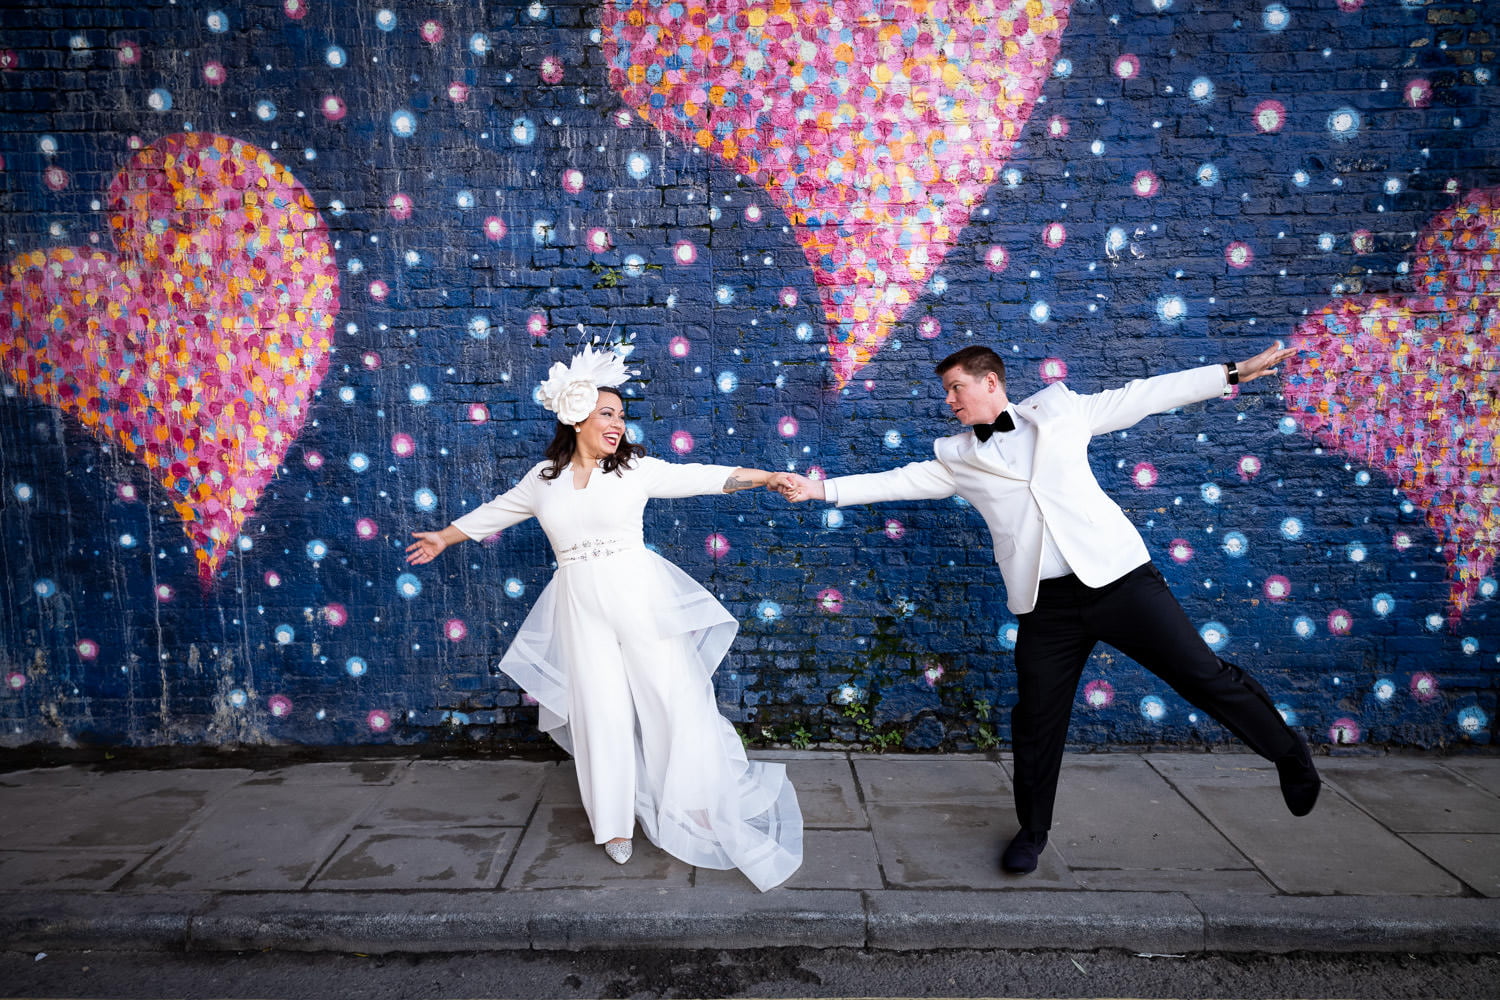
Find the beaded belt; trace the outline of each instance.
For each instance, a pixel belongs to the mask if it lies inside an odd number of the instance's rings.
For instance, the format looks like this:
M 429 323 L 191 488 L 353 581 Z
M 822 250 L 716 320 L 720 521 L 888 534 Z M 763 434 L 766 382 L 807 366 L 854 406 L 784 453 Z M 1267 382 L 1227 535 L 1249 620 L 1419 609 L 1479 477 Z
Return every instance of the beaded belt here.
M 596 560 L 624 552 L 644 549 L 643 540 L 615 537 L 585 539 L 554 553 L 559 567 L 581 562 Z

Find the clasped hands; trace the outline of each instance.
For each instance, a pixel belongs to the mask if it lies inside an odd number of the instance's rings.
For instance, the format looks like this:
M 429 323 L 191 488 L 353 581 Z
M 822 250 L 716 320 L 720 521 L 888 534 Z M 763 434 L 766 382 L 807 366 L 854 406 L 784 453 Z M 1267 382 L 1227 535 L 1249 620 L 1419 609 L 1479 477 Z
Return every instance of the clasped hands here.
M 824 499 L 824 488 L 821 480 L 814 480 L 799 474 L 790 472 L 775 472 L 768 478 L 765 485 L 767 489 L 779 493 L 790 502 L 801 502 L 811 499 Z

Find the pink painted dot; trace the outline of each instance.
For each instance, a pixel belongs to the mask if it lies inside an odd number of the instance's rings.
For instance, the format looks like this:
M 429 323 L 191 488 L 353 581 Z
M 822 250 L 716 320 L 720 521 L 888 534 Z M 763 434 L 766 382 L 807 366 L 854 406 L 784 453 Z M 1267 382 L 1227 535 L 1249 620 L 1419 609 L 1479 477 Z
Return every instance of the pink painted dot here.
M 1430 106 L 1433 95 L 1433 89 L 1429 80 L 1418 78 L 1409 82 L 1404 89 L 1404 100 L 1410 107 L 1418 109 Z
M 1361 9 L 1366 0 L 1337 0 L 1337 5 L 1342 12 L 1355 12 Z
M 155 595 L 158 602 L 165 603 L 169 602 L 175 597 L 175 590 L 170 586 L 166 584 L 158 584 L 155 589 Z
M 215 61 L 210 61 L 204 65 L 202 72 L 203 79 L 209 86 L 218 86 L 224 83 L 227 78 L 227 73 L 224 66 L 220 63 Z
M 383 301 L 387 299 L 390 293 L 390 289 L 387 283 L 382 280 L 377 280 L 370 283 L 368 290 L 371 298 L 377 301 Z
M 85 660 L 91 660 L 96 658 L 100 651 L 100 646 L 95 640 L 89 639 L 82 639 L 77 642 L 75 646 L 77 652 L 80 657 Z
M 936 686 L 944 675 L 945 671 L 943 667 L 939 664 L 929 664 L 924 665 L 923 674 L 924 678 L 929 686 Z
M 391 217 L 399 221 L 403 221 L 411 217 L 413 210 L 413 199 L 407 194 L 398 192 L 391 197 L 388 202 L 388 211 Z
M 536 706 L 538 703 L 534 697 L 527 693 L 523 692 L 522 694 L 521 701 L 523 705 Z
M 1127 53 L 1122 55 L 1116 59 L 1113 65 L 1113 73 L 1122 80 L 1128 80 L 1137 76 L 1140 69 L 1140 60 L 1136 55 Z
M 1263 592 L 1268 600 L 1279 601 L 1287 599 L 1291 594 L 1292 589 L 1290 580 L 1286 577 L 1281 575 L 1272 575 L 1267 578 L 1263 585 Z
M 342 98 L 336 95 L 325 95 L 320 102 L 320 111 L 328 121 L 340 121 L 347 115 L 347 104 Z
M 460 81 L 454 81 L 449 84 L 447 88 L 447 95 L 450 101 L 457 104 L 465 103 L 468 99 L 469 95 L 469 87 L 464 83 Z
M 1053 357 L 1044 359 L 1039 366 L 1039 375 L 1043 382 L 1049 384 L 1067 379 L 1068 369 L 1065 361 L 1060 358 Z
M 842 612 L 844 599 L 840 591 L 834 588 L 829 588 L 818 592 L 816 603 L 818 610 L 828 614 L 836 614 Z
M 1279 132 L 1284 126 L 1286 119 L 1285 107 L 1279 101 L 1267 100 L 1257 104 L 1253 111 L 1253 120 L 1255 128 L 1260 132 L 1266 134 Z
M 1115 699 L 1115 690 L 1109 682 L 1104 680 L 1094 680 L 1086 684 L 1084 690 L 1084 701 L 1090 708 L 1101 709 L 1111 706 Z
M 1140 462 L 1133 468 L 1131 476 L 1132 481 L 1137 487 L 1145 489 L 1153 486 L 1159 481 L 1159 472 L 1153 464 L 1148 462 Z
M 612 247 L 612 241 L 609 232 L 602 228 L 592 228 L 587 231 L 586 238 L 586 244 L 593 253 L 603 253 L 609 251 Z
M 1393 536 L 1392 541 L 1393 547 L 1399 551 L 1405 551 L 1411 548 L 1413 544 L 1412 536 L 1407 531 L 1397 531 Z
M 820 466 L 815 465 L 810 467 L 804 475 L 811 480 L 818 481 L 822 481 L 826 479 L 826 471 Z
M 70 179 L 69 174 L 59 167 L 53 166 L 47 168 L 44 172 L 43 177 L 45 185 L 53 191 L 60 191 L 68 187 Z
M 1332 723 L 1328 732 L 1330 741 L 1336 745 L 1348 745 L 1360 742 L 1362 735 L 1362 731 L 1357 721 L 1349 717 L 1342 717 L 1337 719 Z
M 135 487 L 131 484 L 119 484 L 116 488 L 116 494 L 118 499 L 124 502 L 134 502 L 137 498 L 137 492 Z
M 1070 125 L 1066 118 L 1059 115 L 1055 115 L 1050 118 L 1047 123 L 1047 130 L 1049 135 L 1054 138 L 1062 138 L 1068 136 L 1070 129 Z
M 1336 609 L 1328 615 L 1327 623 L 1330 633 L 1336 635 L 1349 635 L 1352 629 L 1353 618 L 1350 612 L 1345 609 Z
M 903 523 L 897 519 L 886 519 L 884 526 L 884 534 L 892 540 L 899 540 L 903 538 L 905 534 L 905 528 Z
M 867 392 L 871 392 L 874 390 L 876 383 L 874 379 L 867 379 L 863 382 L 863 386 Z
M 486 217 L 484 224 L 484 231 L 487 238 L 492 241 L 499 241 L 507 234 L 507 228 L 503 220 L 495 216 Z
M 291 713 L 293 706 L 292 701 L 284 695 L 277 694 L 268 698 L 267 705 L 272 717 L 283 718 Z
M 564 78 L 564 69 L 562 61 L 557 56 L 548 56 L 543 59 L 540 68 L 540 75 L 543 81 L 549 84 L 559 84 Z
M 442 26 L 434 20 L 429 20 L 420 25 L 419 34 L 422 40 L 430 44 L 436 44 L 441 41 L 444 36 L 444 30 Z
M 526 324 L 527 332 L 534 337 L 543 337 L 547 335 L 548 331 L 548 326 L 545 314 L 541 313 L 534 313 L 529 315 Z
M 929 315 L 924 317 L 917 323 L 918 334 L 921 339 L 936 339 L 941 333 L 942 328 L 940 322 L 936 317 Z
M 6 674 L 6 687 L 13 691 L 20 691 L 26 686 L 28 679 L 25 674 L 19 671 L 11 671 Z
M 331 626 L 340 627 L 348 622 L 349 616 L 346 607 L 339 603 L 329 603 L 322 608 L 321 615 Z
M 1061 222 L 1054 222 L 1049 224 L 1044 228 L 1043 235 L 1044 242 L 1049 248 L 1056 249 L 1064 245 L 1067 237 L 1066 227 Z
M 385 732 L 391 727 L 391 717 L 389 713 L 383 710 L 374 710 L 367 714 L 366 720 L 368 728 L 375 732 Z
M 370 518 L 366 517 L 362 517 L 357 520 L 355 524 L 356 535 L 362 540 L 373 540 L 379 537 L 379 530 L 377 522 Z
M 1227 245 L 1225 252 L 1225 261 L 1231 268 L 1242 269 L 1248 267 L 1254 260 L 1254 253 L 1252 248 L 1244 242 L 1236 241 Z
M 623 129 L 632 127 L 634 120 L 633 116 L 629 110 L 623 109 L 619 109 L 610 117 L 617 128 Z
M 1356 253 L 1363 254 L 1372 253 L 1375 247 L 1373 234 L 1369 230 L 1361 229 L 1355 231 L 1352 235 L 1352 246 Z
M 1136 174 L 1131 185 L 1132 192 L 1139 197 L 1152 197 L 1159 191 L 1160 183 L 1158 176 L 1151 171 L 1145 170 Z
M 763 214 L 761 207 L 755 204 L 750 204 L 744 210 L 743 215 L 745 220 L 752 223 L 759 222 Z
M 778 422 L 778 431 L 781 436 L 787 438 L 791 438 L 796 436 L 799 430 L 799 423 L 793 416 L 783 416 Z
M 471 423 L 478 424 L 482 424 L 488 421 L 490 414 L 486 405 L 477 403 L 469 406 L 467 412 L 467 418 Z
M 117 57 L 120 65 L 129 66 L 135 65 L 140 62 L 142 50 L 140 46 L 132 41 L 121 41 L 117 47 Z M 0 53 L 0 65 L 2 65 L 6 56 L 11 57 L 11 65 L 3 66 L 3 68 L 11 68 L 14 64 L 14 53 Z
M 691 349 L 690 342 L 685 338 L 681 336 L 674 336 L 669 342 L 668 347 L 670 355 L 675 358 L 684 358 L 688 356 Z
M 788 308 L 794 307 L 798 304 L 800 297 L 797 289 L 788 286 L 782 288 L 779 293 L 779 301 L 782 306 Z
M 1008 253 L 1004 247 L 999 245 L 992 245 L 984 253 L 984 263 L 987 269 L 994 273 L 999 273 L 1004 271 L 1008 265 Z
M 267 571 L 263 576 L 264 581 L 267 586 L 272 588 L 279 587 L 282 581 L 280 575 L 274 571 Z
M 139 150 L 144 146 L 144 142 L 140 136 L 132 135 L 127 138 L 127 147 L 133 150 Z
M 465 622 L 460 619 L 454 618 L 446 621 L 444 628 L 444 634 L 450 641 L 457 642 L 466 638 L 468 634 L 468 630 Z
M 671 447 L 677 454 L 684 455 L 692 452 L 694 445 L 694 440 L 692 435 L 688 432 L 684 430 L 680 430 L 673 433 L 670 438 Z
M 688 240 L 682 240 L 675 244 L 673 251 L 673 260 L 680 265 L 690 265 L 696 262 L 699 253 L 694 243 Z
M 362 355 L 362 363 L 367 370 L 375 370 L 380 368 L 382 362 L 381 357 L 377 352 L 369 351 Z
M 306 14 L 308 9 L 307 4 L 304 0 L 284 0 L 283 9 L 286 16 L 295 20 L 301 20 Z
M 583 172 L 574 168 L 569 168 L 563 172 L 561 180 L 562 187 L 566 192 L 576 194 L 583 190 L 585 183 Z
M 1248 482 L 1260 473 L 1262 469 L 1262 462 L 1256 455 L 1243 455 L 1237 463 L 1237 470 L 1241 479 Z
M 1190 543 L 1181 538 L 1172 540 L 1168 548 L 1170 557 L 1177 563 L 1182 564 L 1189 562 L 1193 558 L 1194 550 Z
M 398 457 L 411 457 L 415 452 L 415 441 L 411 435 L 404 433 L 395 433 L 391 439 L 391 451 Z
M 306 468 L 315 471 L 322 468 L 325 463 L 325 458 L 321 452 L 311 449 L 306 449 L 303 454 L 303 462 Z
M 717 559 L 723 558 L 730 552 L 730 544 L 727 538 L 721 534 L 714 533 L 705 538 L 705 549 L 710 557 Z
M 1433 674 L 1425 672 L 1419 672 L 1412 675 L 1409 686 L 1413 698 L 1420 702 L 1427 703 L 1438 697 L 1439 693 L 1439 684 L 1437 679 Z

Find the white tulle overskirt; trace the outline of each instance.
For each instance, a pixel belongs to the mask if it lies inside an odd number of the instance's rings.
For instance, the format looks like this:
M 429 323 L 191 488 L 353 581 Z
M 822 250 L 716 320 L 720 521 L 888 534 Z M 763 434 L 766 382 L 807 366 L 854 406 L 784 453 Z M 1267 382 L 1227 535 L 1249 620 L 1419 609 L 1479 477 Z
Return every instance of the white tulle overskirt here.
M 739 735 L 719 712 L 711 678 L 735 637 L 738 622 L 703 587 L 667 560 L 643 547 L 561 565 L 521 626 L 499 666 L 539 703 L 539 727 L 574 756 L 584 804 L 597 842 L 630 835 L 633 819 L 654 844 L 693 866 L 716 869 L 738 868 L 762 891 L 782 883 L 801 865 L 803 844 L 802 819 L 795 792 L 781 764 L 747 760 Z

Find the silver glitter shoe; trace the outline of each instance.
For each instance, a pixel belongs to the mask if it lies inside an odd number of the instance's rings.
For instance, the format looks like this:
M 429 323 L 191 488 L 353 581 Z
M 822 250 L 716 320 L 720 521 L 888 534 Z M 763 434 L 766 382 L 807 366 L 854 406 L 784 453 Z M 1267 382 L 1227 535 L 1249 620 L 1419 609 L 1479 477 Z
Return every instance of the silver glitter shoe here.
M 610 842 L 603 845 L 607 855 L 618 864 L 624 865 L 631 858 L 633 850 L 633 842 L 629 840 L 619 842 Z

